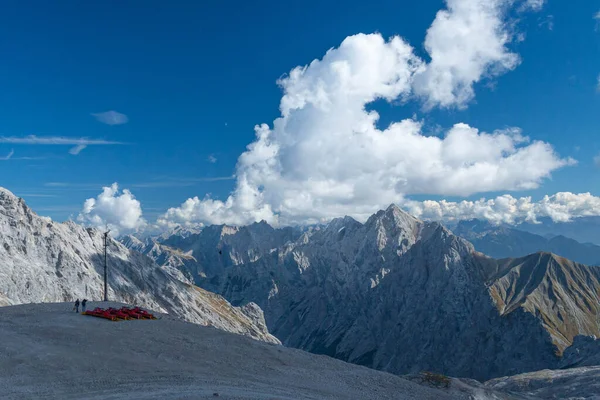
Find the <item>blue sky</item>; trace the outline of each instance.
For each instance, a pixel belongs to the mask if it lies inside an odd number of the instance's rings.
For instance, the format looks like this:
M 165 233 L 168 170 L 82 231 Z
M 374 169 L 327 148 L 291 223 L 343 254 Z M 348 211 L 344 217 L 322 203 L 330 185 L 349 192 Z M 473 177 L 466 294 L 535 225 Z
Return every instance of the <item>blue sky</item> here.
M 123 143 L 106 145 L 90 145 L 75 155 L 69 152 L 75 145 L 0 143 L 0 157 L 13 156 L 0 162 L 0 184 L 25 199 L 38 213 L 62 220 L 79 213 L 85 200 L 98 196 L 104 186 L 115 182 L 131 191 L 141 203 L 145 219 L 149 221 L 194 196 L 224 200 L 236 187 L 236 160 L 255 138 L 254 125 L 273 122 L 278 116 L 282 90 L 275 82 L 285 73 L 323 57 L 328 48 L 338 47 L 346 37 L 360 33 L 380 33 L 385 40 L 397 34 L 414 47 L 414 54 L 426 61 L 430 59 L 423 45 L 427 31 L 439 10 L 446 8 L 445 1 L 377 1 L 349 1 L 341 8 L 338 2 L 234 2 L 146 1 L 143 6 L 134 1 L 40 2 L 34 7 L 17 1 L 6 3 L 0 19 L 2 62 L 0 66 L 0 136 L 6 138 L 43 137 L 82 138 Z M 534 200 L 560 192 L 600 194 L 599 171 L 593 160 L 600 152 L 599 112 L 600 35 L 594 15 L 600 11 L 600 1 L 565 2 L 548 0 L 540 11 L 519 12 L 516 6 L 504 18 L 514 24 L 514 38 L 506 47 L 521 58 L 520 64 L 511 70 L 474 84 L 475 96 L 465 107 L 423 109 L 423 101 L 393 102 L 378 100 L 367 107 L 381 114 L 377 127 L 385 128 L 391 122 L 413 117 L 422 122 L 425 135 L 441 134 L 460 122 L 486 132 L 513 127 L 522 128 L 522 134 L 551 144 L 561 158 L 573 157 L 579 164 L 551 170 L 552 179 L 543 179 L 538 189 L 515 191 L 509 188 L 469 194 L 466 199 L 491 198 L 508 192 L 515 197 L 533 196 Z M 127 116 L 128 123 L 108 126 L 92 115 L 113 110 Z M 410 199 L 463 199 L 454 193 L 408 193 Z

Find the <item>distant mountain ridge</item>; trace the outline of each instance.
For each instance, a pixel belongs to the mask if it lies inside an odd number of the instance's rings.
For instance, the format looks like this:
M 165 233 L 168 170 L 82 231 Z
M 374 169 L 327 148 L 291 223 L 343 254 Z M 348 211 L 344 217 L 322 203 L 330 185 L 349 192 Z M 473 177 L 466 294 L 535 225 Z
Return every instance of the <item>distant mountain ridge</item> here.
M 473 246 L 438 223 L 420 221 L 393 205 L 373 215 L 364 225 L 348 217 L 335 219 L 325 226 L 301 231 L 280 230 L 257 224 L 242 228 L 222 226 L 208 227 L 197 235 L 184 240 L 185 250 L 199 262 L 194 273 L 196 282 L 203 287 L 221 294 L 236 306 L 255 301 L 264 311 L 268 327 L 284 344 L 394 373 L 410 373 L 429 370 L 454 376 L 486 379 L 559 366 L 562 355 L 577 335 L 598 335 L 598 300 L 600 296 L 600 269 L 571 262 L 555 255 L 540 253 L 518 259 L 496 260 L 477 252 Z M 165 243 L 177 247 L 167 239 Z
M 548 218 L 540 218 L 538 223 L 523 223 L 515 227 L 517 229 L 546 237 L 549 236 L 564 236 L 585 244 L 590 243 L 600 246 L 600 216 L 589 216 L 585 217 L 576 218 L 569 222 L 555 222 Z
M 575 240 L 561 235 L 545 237 L 511 227 L 505 226 L 496 226 L 486 221 L 476 220 L 461 221 L 453 228 L 453 232 L 457 235 L 464 238 L 472 243 L 476 250 L 495 258 L 502 258 L 521 257 L 538 252 L 550 252 L 577 262 L 589 265 L 600 265 L 600 246 L 589 243 L 580 243 Z

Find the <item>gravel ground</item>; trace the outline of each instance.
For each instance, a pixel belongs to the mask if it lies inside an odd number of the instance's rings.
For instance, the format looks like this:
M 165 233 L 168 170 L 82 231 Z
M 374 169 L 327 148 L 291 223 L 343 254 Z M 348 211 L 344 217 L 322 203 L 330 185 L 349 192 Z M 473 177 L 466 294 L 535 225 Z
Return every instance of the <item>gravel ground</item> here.
M 346 363 L 327 357 L 256 341 L 246 337 L 188 323 L 161 314 L 159 320 L 125 321 L 114 322 L 74 313 L 70 303 L 24 305 L 0 308 L 0 398 L 5 399 L 196 399 L 212 398 L 235 399 L 443 399 L 457 398 L 447 393 L 418 385 L 396 376 Z M 88 303 L 88 310 L 96 307 L 100 303 Z

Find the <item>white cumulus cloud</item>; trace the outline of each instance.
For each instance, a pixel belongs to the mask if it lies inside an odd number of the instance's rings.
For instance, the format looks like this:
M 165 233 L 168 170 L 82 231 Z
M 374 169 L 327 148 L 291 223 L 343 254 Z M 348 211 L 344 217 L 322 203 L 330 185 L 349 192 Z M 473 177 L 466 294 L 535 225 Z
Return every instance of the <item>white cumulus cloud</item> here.
M 120 191 L 117 182 L 110 186 L 104 187 L 102 192 L 95 198 L 90 198 L 86 200 L 78 217 L 78 221 L 94 227 L 103 228 L 107 225 L 115 236 L 127 232 L 135 231 L 144 227 L 146 223 L 142 216 L 142 211 L 141 204 L 129 190 L 125 189 Z
M 108 125 L 119 125 L 127 123 L 129 121 L 127 115 L 112 110 L 107 112 L 97 113 L 90 114 L 95 117 L 98 121 Z
M 512 0 L 447 0 L 447 9 L 439 11 L 426 36 L 425 47 L 431 58 L 430 62 L 415 78 L 414 86 L 416 94 L 424 98 L 426 109 L 436 106 L 447 107 L 456 106 L 463 109 L 474 96 L 473 85 L 483 78 L 498 76 L 517 67 L 521 58 L 506 47 L 514 37 L 505 19 L 505 15 Z
M 548 217 L 557 222 L 568 222 L 575 218 L 594 216 L 600 216 L 600 198 L 587 193 L 576 194 L 568 192 L 563 192 L 550 196 L 546 195 L 539 202 L 534 202 L 531 197 L 516 198 L 510 195 L 504 195 L 491 199 L 482 199 L 474 201 L 449 202 L 444 200 L 440 201 L 426 201 L 422 202 L 406 201 L 402 206 L 415 216 L 425 219 L 447 221 L 453 221 L 475 219 L 483 219 L 498 224 L 502 223 L 513 224 L 524 222 L 536 222 L 543 217 Z

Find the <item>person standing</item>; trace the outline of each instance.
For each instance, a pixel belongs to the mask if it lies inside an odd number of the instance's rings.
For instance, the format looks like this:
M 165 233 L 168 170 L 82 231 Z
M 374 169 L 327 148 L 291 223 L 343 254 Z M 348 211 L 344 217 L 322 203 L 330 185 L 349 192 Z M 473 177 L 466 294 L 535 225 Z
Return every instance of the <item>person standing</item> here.
M 79 313 L 77 312 L 79 312 L 79 308 L 80 302 L 78 298 L 75 302 L 75 306 L 74 308 L 75 312 Z
M 82 301 L 81 306 L 82 304 L 82 312 L 85 313 L 86 311 L 87 298 L 86 300 L 85 297 Z

